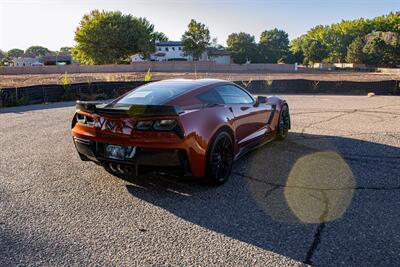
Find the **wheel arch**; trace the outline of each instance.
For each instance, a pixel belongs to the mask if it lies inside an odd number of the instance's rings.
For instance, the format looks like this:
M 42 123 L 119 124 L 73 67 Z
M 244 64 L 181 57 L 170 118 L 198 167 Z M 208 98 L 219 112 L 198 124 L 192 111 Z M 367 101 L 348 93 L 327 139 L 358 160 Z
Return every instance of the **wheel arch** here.
M 236 146 L 234 130 L 229 126 L 227 125 L 220 125 L 214 132 L 211 136 L 210 140 L 207 145 L 207 148 L 206 153 L 207 157 L 208 157 L 211 144 L 212 144 L 217 136 L 220 132 L 225 131 L 231 136 L 234 147 L 234 152 L 236 147 Z

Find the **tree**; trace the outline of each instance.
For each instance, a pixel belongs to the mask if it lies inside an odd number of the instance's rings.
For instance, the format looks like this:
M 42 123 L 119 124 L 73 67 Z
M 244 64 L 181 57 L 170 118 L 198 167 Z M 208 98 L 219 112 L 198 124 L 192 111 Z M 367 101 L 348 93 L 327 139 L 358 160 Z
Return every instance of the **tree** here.
M 24 51 L 20 49 L 16 48 L 12 49 L 7 52 L 7 56 L 11 59 L 21 57 L 24 53 Z
M 306 39 L 304 44 L 303 46 L 305 59 L 306 63 L 310 62 L 311 63 L 321 62 L 328 56 L 329 52 L 328 52 L 326 47 L 322 42 L 318 40 Z
M 6 65 L 7 59 L 7 53 L 1 50 L 0 51 L 0 66 Z
M 393 12 L 386 15 L 370 19 L 344 20 L 338 23 L 332 24 L 327 26 L 319 25 L 310 29 L 306 34 L 301 37 L 300 45 L 296 44 L 292 41 L 290 50 L 295 57 L 305 55 L 305 61 L 314 59 L 314 60 L 330 62 L 353 62 L 360 61 L 365 54 L 364 52 L 360 52 L 361 40 L 364 40 L 364 47 L 366 44 L 365 36 L 379 32 L 385 32 L 400 33 L 400 12 Z M 398 57 L 397 46 L 391 42 L 385 41 L 386 45 L 378 40 L 374 41 L 370 40 L 370 44 L 366 47 L 370 54 L 367 60 L 364 56 L 363 60 L 370 62 L 375 62 L 374 64 L 394 65 Z M 374 56 L 372 53 L 381 53 L 382 49 L 386 50 L 385 55 L 391 55 L 392 60 L 384 58 L 379 59 L 382 54 Z M 311 46 L 321 50 L 324 57 L 319 56 L 310 50 Z
M 2 60 L 7 57 L 7 53 L 1 50 L 0 51 L 0 60 Z
M 261 33 L 260 38 L 259 44 L 258 46 L 260 54 L 263 57 L 263 61 L 269 63 L 276 63 L 279 61 L 284 61 L 285 58 L 288 58 L 289 50 L 289 41 L 288 34 L 284 31 L 276 28 L 272 30 L 267 30 Z
M 235 63 L 242 64 L 248 61 L 254 62 L 252 63 L 260 62 L 261 58 L 258 53 L 257 47 L 254 36 L 243 32 L 238 33 L 233 33 L 229 35 L 226 42 L 229 50 L 233 52 L 233 59 Z
M 364 63 L 365 59 L 365 56 L 363 52 L 363 48 L 365 44 L 364 39 L 359 37 L 355 39 L 354 39 L 352 43 L 348 46 L 346 58 L 346 61 L 350 63 Z
M 293 61 L 298 63 L 303 63 L 304 59 L 303 45 L 305 37 L 305 35 L 303 35 L 299 37 L 294 39 L 290 42 L 290 51 L 293 56 Z
M 185 53 L 192 56 L 194 60 L 198 60 L 207 47 L 210 43 L 210 33 L 208 28 L 203 24 L 192 19 L 188 25 L 188 29 L 182 36 L 182 40 L 184 48 Z
M 66 47 L 61 47 L 59 50 L 60 53 L 66 53 L 70 54 L 72 49 L 72 47 L 70 47 L 64 46 Z
M 152 39 L 155 41 L 168 41 L 169 39 L 164 33 L 155 31 L 156 32 L 152 33 Z
M 389 66 L 393 67 L 400 64 L 400 36 L 398 33 L 390 32 L 375 32 L 368 34 L 365 38 L 366 42 L 362 50 L 365 56 L 365 63 L 377 66 Z
M 50 53 L 52 52 L 48 49 L 44 47 L 40 46 L 32 46 L 27 49 L 26 48 L 25 54 L 30 55 L 37 56 L 35 57 L 40 57 Z
M 114 12 L 94 10 L 84 16 L 75 32 L 75 40 L 77 44 L 72 50 L 73 57 L 82 63 L 87 64 L 113 64 L 125 62 L 129 55 L 137 53 L 149 53 L 150 48 L 154 46 L 152 42 L 155 38 L 152 34 L 154 30 L 154 26 L 145 19 L 134 17 L 130 15 L 124 15 L 120 12 Z

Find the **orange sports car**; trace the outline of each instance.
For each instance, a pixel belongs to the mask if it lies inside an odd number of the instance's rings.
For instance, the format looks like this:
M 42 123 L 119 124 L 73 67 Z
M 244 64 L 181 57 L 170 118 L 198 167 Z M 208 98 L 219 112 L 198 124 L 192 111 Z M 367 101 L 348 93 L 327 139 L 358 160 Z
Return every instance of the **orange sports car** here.
M 177 79 L 147 83 L 108 103 L 77 101 L 75 114 L 72 121 L 72 133 L 75 146 L 81 159 L 85 161 L 93 161 L 103 166 L 108 171 L 116 175 L 137 175 L 141 173 L 158 171 L 162 172 L 179 171 L 183 175 L 205 177 L 215 184 L 221 184 L 227 180 L 230 175 L 234 161 L 246 152 L 276 138 L 282 141 L 287 136 L 290 125 L 289 107 L 286 101 L 274 96 L 267 97 L 261 96 L 254 97 L 244 89 L 232 82 L 213 79 L 202 79 L 196 80 Z

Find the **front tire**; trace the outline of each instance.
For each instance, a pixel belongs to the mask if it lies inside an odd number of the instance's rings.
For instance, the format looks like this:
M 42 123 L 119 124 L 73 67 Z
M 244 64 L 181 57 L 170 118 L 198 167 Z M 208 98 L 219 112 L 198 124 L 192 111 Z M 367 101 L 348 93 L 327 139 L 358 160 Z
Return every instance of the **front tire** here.
M 209 150 L 207 157 L 207 163 L 206 172 L 208 180 L 214 185 L 220 185 L 224 183 L 228 179 L 230 175 L 233 163 L 234 154 L 233 153 L 233 141 L 231 136 L 225 131 L 220 131 L 222 132 L 217 133 L 216 137 L 214 138 Z
M 277 140 L 282 141 L 288 136 L 288 132 L 290 128 L 290 118 L 289 109 L 287 105 L 284 105 L 281 110 L 278 123 L 277 134 Z

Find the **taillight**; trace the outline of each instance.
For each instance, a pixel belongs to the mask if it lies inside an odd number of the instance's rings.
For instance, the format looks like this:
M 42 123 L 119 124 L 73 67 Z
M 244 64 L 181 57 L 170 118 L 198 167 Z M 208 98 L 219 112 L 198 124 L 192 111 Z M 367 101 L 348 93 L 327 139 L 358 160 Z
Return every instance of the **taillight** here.
M 135 129 L 140 130 L 146 130 L 165 131 L 171 131 L 175 129 L 177 125 L 177 121 L 173 119 L 163 119 L 161 120 L 147 120 L 137 121 L 135 127 Z
M 84 115 L 85 114 L 76 113 L 76 121 L 80 124 L 92 127 L 94 126 L 94 119 L 92 117 Z
M 154 123 L 153 127 L 155 130 L 164 131 L 170 131 L 174 129 L 176 125 L 177 124 L 175 120 L 167 119 L 169 120 L 158 120 Z
M 150 120 L 145 120 L 147 121 L 138 121 L 136 124 L 135 128 L 138 130 L 147 130 L 151 129 L 151 126 L 152 128 L 154 122 Z

